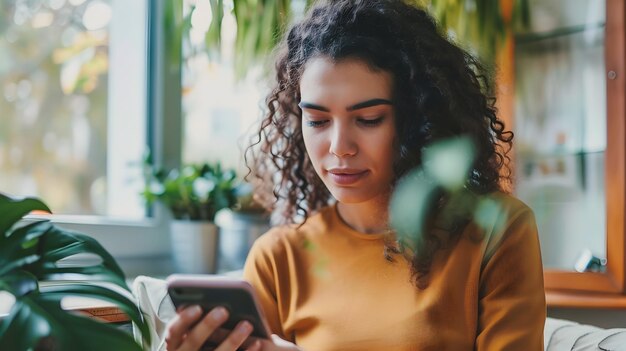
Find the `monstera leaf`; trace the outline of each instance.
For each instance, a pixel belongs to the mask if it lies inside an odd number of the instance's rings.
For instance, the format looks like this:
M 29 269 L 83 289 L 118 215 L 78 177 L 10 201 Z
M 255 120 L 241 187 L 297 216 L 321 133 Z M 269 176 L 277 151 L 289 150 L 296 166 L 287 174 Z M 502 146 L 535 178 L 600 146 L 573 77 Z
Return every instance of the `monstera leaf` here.
M 0 289 L 13 295 L 16 300 L 9 313 L 0 322 L 0 344 L 3 350 L 49 349 L 54 350 L 142 350 L 129 334 L 113 326 L 68 312 L 61 308 L 61 299 L 70 296 L 90 297 L 115 303 L 138 327 L 149 343 L 149 331 L 140 311 L 133 301 L 122 271 L 113 258 L 97 241 L 88 236 L 59 228 L 46 220 L 36 220 L 26 224 L 18 223 L 26 215 L 35 210 L 50 212 L 49 208 L 41 201 L 33 198 L 15 199 L 0 194 Z M 77 254 L 88 254 L 100 257 L 100 263 L 89 266 L 73 266 L 58 264 L 61 260 Z

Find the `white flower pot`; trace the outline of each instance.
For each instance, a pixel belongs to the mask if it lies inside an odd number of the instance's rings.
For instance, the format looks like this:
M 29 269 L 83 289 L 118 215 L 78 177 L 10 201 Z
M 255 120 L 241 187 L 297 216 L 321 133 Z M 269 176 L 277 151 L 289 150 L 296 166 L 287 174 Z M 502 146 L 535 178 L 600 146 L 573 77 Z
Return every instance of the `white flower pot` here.
M 170 224 L 170 233 L 172 253 L 172 257 L 175 271 L 178 273 L 211 274 L 216 272 L 216 268 L 218 241 L 218 227 L 212 222 L 180 220 L 173 220 Z

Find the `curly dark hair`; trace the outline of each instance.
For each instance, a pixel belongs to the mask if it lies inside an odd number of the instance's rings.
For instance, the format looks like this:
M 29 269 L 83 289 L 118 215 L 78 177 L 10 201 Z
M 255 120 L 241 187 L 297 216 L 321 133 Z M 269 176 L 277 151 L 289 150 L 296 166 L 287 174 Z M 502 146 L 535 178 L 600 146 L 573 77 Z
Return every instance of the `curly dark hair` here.
M 410 170 L 421 165 L 422 149 L 434 142 L 456 136 L 470 137 L 476 147 L 476 157 L 468 176 L 467 189 L 479 194 L 505 190 L 503 184 L 510 181 L 509 158 L 507 154 L 512 145 L 513 133 L 505 130 L 504 123 L 497 118 L 491 81 L 488 72 L 476 58 L 447 39 L 427 12 L 402 0 L 331 0 L 318 4 L 309 10 L 305 18 L 290 29 L 277 50 L 275 86 L 266 100 L 268 110 L 251 145 L 246 151 L 246 161 L 257 181 L 259 200 L 269 209 L 280 215 L 288 223 L 298 222 L 332 201 L 332 196 L 314 170 L 306 151 L 301 130 L 300 81 L 307 62 L 314 57 L 326 57 L 336 62 L 346 59 L 358 59 L 368 64 L 372 69 L 389 72 L 393 78 L 392 97 L 396 119 L 396 151 L 394 169 L 397 180 Z M 424 246 L 406 258 L 411 262 L 413 277 L 417 283 L 428 274 L 434 253 L 444 244 L 435 233 L 425 233 Z M 385 257 L 392 259 L 390 253 L 401 252 L 393 240 L 385 240 Z M 443 192 L 429 212 L 435 215 L 445 201 Z M 458 236 L 462 228 L 455 228 L 449 241 Z

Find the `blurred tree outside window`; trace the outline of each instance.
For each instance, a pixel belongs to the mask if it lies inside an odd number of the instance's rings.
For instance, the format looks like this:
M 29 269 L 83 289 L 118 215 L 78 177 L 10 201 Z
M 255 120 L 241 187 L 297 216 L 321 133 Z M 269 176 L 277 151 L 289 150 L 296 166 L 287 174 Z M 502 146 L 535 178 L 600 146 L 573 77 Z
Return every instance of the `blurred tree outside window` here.
M 140 167 L 133 163 L 140 162 L 146 139 L 146 45 L 147 1 L 97 0 L 0 0 L 0 191 L 19 196 L 37 196 L 45 199 L 56 214 L 110 216 L 128 218 L 144 218 L 145 209 L 138 196 L 142 184 L 135 184 L 140 178 Z

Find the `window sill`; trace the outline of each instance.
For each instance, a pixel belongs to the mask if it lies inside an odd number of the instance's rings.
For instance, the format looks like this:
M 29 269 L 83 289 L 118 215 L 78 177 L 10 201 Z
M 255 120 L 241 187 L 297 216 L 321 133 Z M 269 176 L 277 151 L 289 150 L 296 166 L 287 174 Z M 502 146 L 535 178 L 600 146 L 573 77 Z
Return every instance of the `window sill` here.
M 626 296 L 617 294 L 608 294 L 581 292 L 564 291 L 556 290 L 546 290 L 546 299 L 548 308 L 570 308 L 593 309 L 615 309 L 626 310 Z

